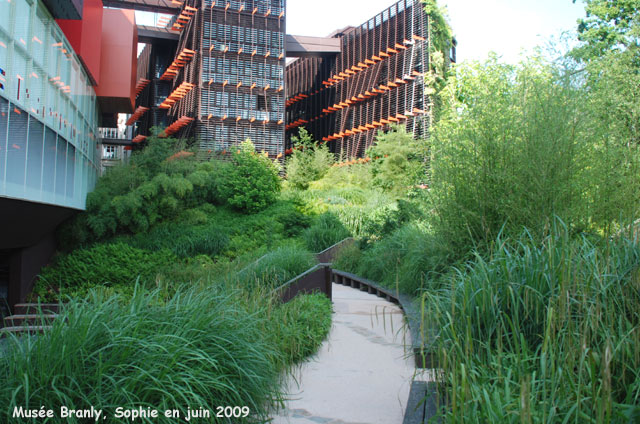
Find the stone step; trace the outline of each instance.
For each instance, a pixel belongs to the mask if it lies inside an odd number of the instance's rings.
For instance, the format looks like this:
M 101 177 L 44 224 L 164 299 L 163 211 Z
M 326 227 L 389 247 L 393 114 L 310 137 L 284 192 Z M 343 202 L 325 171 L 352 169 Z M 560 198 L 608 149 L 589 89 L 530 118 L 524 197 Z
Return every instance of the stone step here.
M 7 327 L 0 329 L 0 337 L 5 337 L 10 334 L 19 335 L 24 334 L 28 334 L 43 333 L 43 332 L 51 329 L 51 326 L 21 326 L 19 327 Z
M 4 327 L 18 327 L 26 325 L 32 325 L 36 326 L 44 324 L 49 324 L 57 318 L 58 314 L 27 314 L 23 315 L 12 315 L 4 318 Z
M 24 303 L 20 304 L 16 304 L 13 311 L 15 315 L 24 315 L 44 313 L 47 314 L 58 314 L 60 311 L 60 304 L 47 304 L 43 303 L 39 304 L 35 303 Z

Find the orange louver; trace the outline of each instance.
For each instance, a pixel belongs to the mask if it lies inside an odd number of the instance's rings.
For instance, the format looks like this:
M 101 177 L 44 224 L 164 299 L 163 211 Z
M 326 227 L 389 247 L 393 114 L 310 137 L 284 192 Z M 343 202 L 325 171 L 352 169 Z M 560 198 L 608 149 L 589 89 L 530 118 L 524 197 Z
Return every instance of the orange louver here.
M 169 95 L 161 104 L 158 108 L 168 109 L 172 107 L 175 103 L 185 97 L 187 93 L 191 91 L 195 86 L 194 84 L 183 82 L 180 86 Z
M 177 120 L 164 130 L 160 135 L 161 138 L 165 138 L 177 132 L 181 129 L 186 126 L 194 120 L 194 118 L 183 116 Z
M 180 69 L 182 68 L 192 60 L 196 52 L 192 50 L 185 48 L 179 53 L 173 63 L 169 66 L 165 72 L 159 79 L 167 81 L 174 79 L 177 75 Z M 213 48 L 213 45 L 210 47 Z
M 128 120 L 127 119 L 126 125 L 129 126 L 133 125 L 135 122 L 149 110 L 149 108 L 141 106 L 139 106 Z

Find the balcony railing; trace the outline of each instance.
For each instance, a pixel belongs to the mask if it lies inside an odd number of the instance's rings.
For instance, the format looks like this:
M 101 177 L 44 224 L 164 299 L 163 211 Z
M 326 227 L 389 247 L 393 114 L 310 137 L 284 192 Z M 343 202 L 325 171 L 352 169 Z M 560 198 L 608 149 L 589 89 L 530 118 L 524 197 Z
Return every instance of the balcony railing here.
M 109 139 L 126 140 L 130 139 L 124 129 L 122 130 L 118 128 L 108 128 L 102 127 L 98 129 L 98 134 L 101 139 Z

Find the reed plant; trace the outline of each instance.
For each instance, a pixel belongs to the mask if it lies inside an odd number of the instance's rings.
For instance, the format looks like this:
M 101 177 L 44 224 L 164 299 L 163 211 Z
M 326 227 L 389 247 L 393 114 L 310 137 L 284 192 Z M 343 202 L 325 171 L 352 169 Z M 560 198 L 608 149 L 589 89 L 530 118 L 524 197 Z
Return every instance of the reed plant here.
M 489 257 L 478 256 L 464 268 L 458 268 L 448 285 L 439 291 L 425 292 L 423 301 L 425 328 L 436 329 L 437 336 L 432 340 L 443 372 L 441 392 L 446 399 L 446 423 L 631 423 L 640 420 L 640 263 L 640 247 L 636 240 L 620 239 L 592 241 L 585 237 L 572 238 L 566 228 L 558 224 L 542 242 L 527 232 L 517 240 L 499 240 Z

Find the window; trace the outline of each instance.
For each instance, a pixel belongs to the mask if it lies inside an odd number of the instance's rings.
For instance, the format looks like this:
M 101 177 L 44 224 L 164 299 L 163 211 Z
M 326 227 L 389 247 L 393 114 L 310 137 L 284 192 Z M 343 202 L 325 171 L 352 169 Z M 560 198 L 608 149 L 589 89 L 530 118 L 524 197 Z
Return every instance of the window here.
M 270 105 L 271 101 L 271 96 L 263 95 L 257 95 L 257 110 L 262 111 L 267 111 L 269 110 L 268 106 Z
M 103 159 L 112 160 L 118 159 L 117 158 L 117 146 L 113 145 L 103 145 Z

